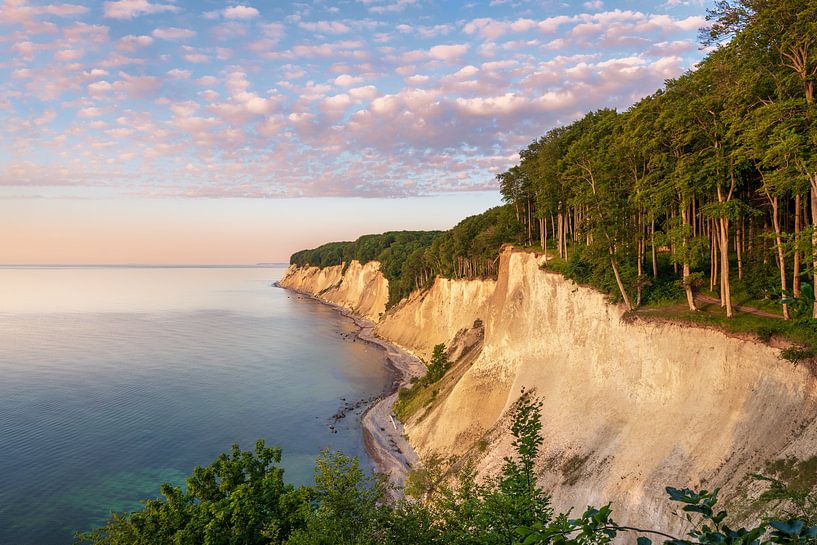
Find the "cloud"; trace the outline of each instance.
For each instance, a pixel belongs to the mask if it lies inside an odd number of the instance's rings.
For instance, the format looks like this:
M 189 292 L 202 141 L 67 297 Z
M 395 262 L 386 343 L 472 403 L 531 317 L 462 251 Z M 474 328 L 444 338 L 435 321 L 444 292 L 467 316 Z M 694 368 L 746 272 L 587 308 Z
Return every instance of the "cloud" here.
M 32 6 L 21 0 L 7 1 L 0 10 L 6 77 L 0 84 L 0 106 L 7 121 L 0 135 L 24 177 L 48 185 L 42 149 L 59 165 L 61 179 L 79 187 L 99 184 L 152 195 L 219 196 L 343 195 L 392 196 L 492 187 L 494 173 L 512 163 L 518 151 L 553 125 L 571 121 L 585 111 L 603 107 L 624 108 L 689 68 L 701 57 L 694 38 L 702 17 L 675 16 L 658 7 L 654 12 L 610 9 L 592 0 L 563 4 L 552 17 L 538 16 L 515 0 L 493 6 L 490 17 L 469 18 L 466 6 L 452 14 L 421 1 L 360 0 L 327 8 L 324 3 L 279 5 L 267 22 L 248 3 L 222 2 L 208 14 L 184 13 L 176 0 L 106 1 L 99 13 L 55 24 L 52 19 L 90 14 L 83 6 L 61 4 Z M 111 25 L 97 24 L 103 15 Z
M 447 61 L 453 61 L 465 54 L 468 50 L 470 46 L 467 44 L 447 44 L 445 45 L 437 45 L 430 48 L 429 54 L 432 58 Z
M 116 43 L 117 48 L 124 51 L 133 52 L 140 48 L 149 46 L 153 43 L 153 39 L 151 36 L 143 35 L 128 35 L 119 39 Z
M 168 71 L 167 75 L 173 79 L 186 80 L 190 78 L 192 74 L 190 70 L 189 70 L 175 68 Z
M 364 78 L 357 76 L 352 76 L 348 74 L 342 74 L 334 79 L 334 84 L 343 87 L 349 87 L 363 82 Z
M 103 2 L 103 8 L 104 16 L 108 18 L 124 20 L 132 19 L 137 16 L 168 12 L 177 12 L 181 9 L 177 5 L 162 3 L 153 3 L 147 0 L 115 0 Z
M 252 19 L 260 15 L 259 11 L 255 8 L 243 5 L 238 5 L 225 8 L 222 12 L 224 18 L 235 20 L 245 20 Z
M 55 52 L 54 57 L 57 60 L 64 61 L 68 61 L 77 60 L 83 57 L 85 53 L 85 51 L 81 49 L 63 49 Z
M 181 40 L 191 38 L 195 36 L 196 32 L 189 29 L 170 27 L 166 27 L 164 28 L 158 28 L 152 31 L 152 35 L 157 38 L 174 41 L 177 40 Z
M 396 1 L 386 2 L 381 4 L 373 5 L 368 8 L 370 12 L 378 14 L 395 13 L 405 10 L 407 7 L 416 5 L 419 0 L 394 0 Z M 363 2 L 367 4 L 372 2 Z
M 92 97 L 97 97 L 105 95 L 113 89 L 113 86 L 109 82 L 104 80 L 100 80 L 92 83 L 87 86 L 89 93 Z
M 338 21 L 316 21 L 314 22 L 301 22 L 297 25 L 301 28 L 310 32 L 334 34 L 342 34 L 350 32 L 351 28 L 347 25 Z

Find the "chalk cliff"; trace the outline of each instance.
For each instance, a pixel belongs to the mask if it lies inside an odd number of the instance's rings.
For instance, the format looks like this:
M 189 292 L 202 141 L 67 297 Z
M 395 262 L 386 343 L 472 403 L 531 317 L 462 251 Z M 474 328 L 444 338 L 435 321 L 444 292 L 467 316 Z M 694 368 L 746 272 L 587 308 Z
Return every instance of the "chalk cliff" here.
M 290 266 L 278 284 L 284 287 L 315 296 L 325 301 L 345 308 L 374 322 L 379 321 L 385 309 L 388 298 L 388 282 L 380 271 L 380 263 L 372 261 L 364 265 L 355 260 L 345 268 L 341 265 L 323 268 Z
M 710 330 L 678 324 L 625 319 L 622 309 L 609 303 L 602 294 L 541 269 L 541 256 L 509 249 L 502 252 L 497 280 L 437 280 L 430 289 L 414 294 L 383 314 L 389 290 L 376 264 L 326 268 L 290 268 L 281 284 L 344 306 L 378 321 L 377 334 L 426 358 L 436 343 L 452 344 L 457 334 L 479 325 L 481 346 L 442 384 L 434 403 L 405 422 L 408 436 L 421 457 L 434 453 L 473 458 L 482 474 L 498 471 L 510 448 L 506 415 L 522 388 L 534 389 L 544 402 L 542 413 L 544 442 L 539 462 L 540 483 L 552 492 L 554 505 L 559 510 L 613 502 L 616 521 L 678 530 L 683 521 L 671 514 L 664 486 L 722 486 L 724 498 L 752 471 L 763 470 L 767 461 L 792 456 L 803 460 L 817 455 L 817 382 L 808 368 L 781 360 L 773 347 Z

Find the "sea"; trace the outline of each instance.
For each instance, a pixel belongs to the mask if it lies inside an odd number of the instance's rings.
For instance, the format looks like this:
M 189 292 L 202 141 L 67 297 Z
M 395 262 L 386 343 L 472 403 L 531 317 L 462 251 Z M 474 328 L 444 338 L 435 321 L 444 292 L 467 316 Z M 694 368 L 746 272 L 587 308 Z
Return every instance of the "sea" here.
M 369 468 L 357 410 L 337 421 L 333 417 L 347 405 L 379 395 L 391 380 L 381 350 L 354 339 L 354 323 L 323 304 L 272 285 L 284 272 L 284 266 L 5 266 L 0 268 L 0 545 L 69 545 L 75 533 L 101 525 L 111 514 L 138 509 L 142 499 L 158 497 L 162 482 L 182 485 L 195 466 L 208 464 L 234 444 L 251 450 L 258 439 L 282 449 L 286 480 L 297 485 L 313 483 L 314 462 L 322 449 L 339 450 L 359 458 Z

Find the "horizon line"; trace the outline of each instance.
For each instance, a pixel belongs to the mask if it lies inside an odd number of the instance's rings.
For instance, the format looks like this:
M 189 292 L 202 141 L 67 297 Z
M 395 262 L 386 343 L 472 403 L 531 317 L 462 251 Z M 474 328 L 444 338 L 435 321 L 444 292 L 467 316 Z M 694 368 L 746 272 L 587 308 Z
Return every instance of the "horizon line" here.
M 278 261 L 272 262 L 242 263 L 227 264 L 211 263 L 0 263 L 0 268 L 266 268 L 280 266 L 289 266 L 290 262 Z

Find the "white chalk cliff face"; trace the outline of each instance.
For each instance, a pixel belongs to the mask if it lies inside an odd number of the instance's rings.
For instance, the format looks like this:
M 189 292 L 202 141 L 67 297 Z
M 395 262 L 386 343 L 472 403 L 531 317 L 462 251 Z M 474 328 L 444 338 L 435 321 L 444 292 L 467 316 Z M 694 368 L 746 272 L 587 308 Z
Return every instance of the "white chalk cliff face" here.
M 345 271 L 342 265 L 323 268 L 290 266 L 279 283 L 283 287 L 315 296 L 325 301 L 345 308 L 376 323 L 385 311 L 388 298 L 388 281 L 380 272 L 380 263 L 372 262 L 362 265 L 356 260 L 351 262 Z
M 427 412 L 413 416 L 405 425 L 412 443 L 422 457 L 434 453 L 473 457 L 482 473 L 497 472 L 510 449 L 505 416 L 523 388 L 534 389 L 544 402 L 542 413 L 544 443 L 539 462 L 540 483 L 553 493 L 554 508 L 562 510 L 612 502 L 617 521 L 678 531 L 682 523 L 665 497 L 664 486 L 723 487 L 724 499 L 752 471 L 762 471 L 768 461 L 790 456 L 803 460 L 817 455 L 817 382 L 809 369 L 779 359 L 778 350 L 757 342 L 732 337 L 718 331 L 675 324 L 622 319 L 623 310 L 607 302 L 602 294 L 540 269 L 541 259 L 533 254 L 508 250 L 502 253 L 497 280 L 437 280 L 431 289 L 414 294 L 380 317 L 376 333 L 426 358 L 436 343 L 450 343 L 457 332 L 479 320 L 485 325 L 482 350 L 445 386 Z M 290 269 L 281 285 L 316 295 L 337 297 L 331 282 L 347 283 L 335 269 Z M 362 304 L 359 291 L 346 289 L 348 308 L 362 308 L 377 316 L 387 300 L 387 284 L 383 278 L 379 302 Z M 348 269 L 346 274 L 364 275 L 367 266 Z M 348 279 L 349 286 L 366 281 Z M 370 269 L 368 279 L 381 273 Z

